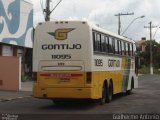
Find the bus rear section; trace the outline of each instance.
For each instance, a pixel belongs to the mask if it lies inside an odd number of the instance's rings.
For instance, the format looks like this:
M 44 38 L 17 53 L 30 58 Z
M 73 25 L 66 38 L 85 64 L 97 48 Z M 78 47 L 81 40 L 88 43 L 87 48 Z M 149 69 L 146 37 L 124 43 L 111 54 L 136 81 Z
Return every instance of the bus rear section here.
M 86 68 L 91 63 L 89 62 L 91 57 L 87 56 L 90 51 L 91 47 L 92 46 L 88 46 L 90 41 L 89 27 L 88 27 L 87 23 L 83 22 L 78 22 L 80 23 L 74 22 L 49 22 L 45 23 L 42 23 L 38 25 L 35 31 L 35 41 L 33 51 L 33 70 L 36 81 L 33 87 L 33 96 L 38 98 L 53 99 L 81 99 L 92 98 L 92 91 L 90 86 L 88 85 L 87 80 L 92 78 L 90 72 L 87 72 Z
M 84 62 L 82 61 L 40 61 L 40 67 L 39 71 L 37 75 L 38 76 L 37 79 L 38 81 L 37 85 L 33 86 L 35 87 L 34 90 L 35 91 L 34 95 L 38 97 L 47 98 L 85 98 L 89 97 L 90 92 L 86 92 L 89 90 L 86 90 L 85 85 L 85 78 L 86 76 L 84 70 Z

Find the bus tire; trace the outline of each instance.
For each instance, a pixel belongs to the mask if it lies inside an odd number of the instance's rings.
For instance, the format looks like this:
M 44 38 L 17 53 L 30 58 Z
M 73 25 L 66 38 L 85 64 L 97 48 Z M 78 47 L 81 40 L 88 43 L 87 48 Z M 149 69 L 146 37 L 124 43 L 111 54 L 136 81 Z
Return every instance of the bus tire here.
M 106 103 L 106 99 L 107 95 L 106 97 L 107 93 L 107 84 L 104 83 L 103 85 L 102 92 L 102 98 L 100 98 L 99 103 L 100 101 L 100 105 L 104 105 Z
M 110 103 L 112 101 L 113 95 L 113 85 L 111 81 L 110 80 L 109 85 L 107 90 L 106 101 L 108 103 Z

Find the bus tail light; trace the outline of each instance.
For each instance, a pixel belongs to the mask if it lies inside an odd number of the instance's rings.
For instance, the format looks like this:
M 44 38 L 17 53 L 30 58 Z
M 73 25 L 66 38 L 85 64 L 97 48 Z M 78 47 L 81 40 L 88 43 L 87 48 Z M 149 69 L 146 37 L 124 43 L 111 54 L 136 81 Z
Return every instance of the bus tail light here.
M 36 83 L 37 79 L 37 72 L 33 72 L 32 75 L 33 82 L 34 80 Z
M 92 73 L 91 72 L 87 72 L 86 75 L 86 82 L 87 84 L 91 84 L 92 77 Z

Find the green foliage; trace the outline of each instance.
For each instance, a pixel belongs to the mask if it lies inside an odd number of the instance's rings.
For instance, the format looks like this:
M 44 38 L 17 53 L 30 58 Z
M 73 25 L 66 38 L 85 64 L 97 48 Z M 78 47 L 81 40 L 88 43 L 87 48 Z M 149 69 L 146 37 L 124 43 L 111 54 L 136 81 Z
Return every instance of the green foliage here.
M 139 74 L 150 74 L 150 67 L 143 65 L 142 66 L 139 70 L 138 69 Z M 154 74 L 160 74 L 160 69 L 154 68 L 153 69 Z
M 145 52 L 138 51 L 138 53 L 140 60 L 140 67 L 143 71 L 145 67 L 143 66 L 149 67 L 150 65 L 150 41 L 146 41 L 145 44 L 146 42 L 146 48 Z M 156 69 L 160 68 L 160 44 L 159 44 L 154 40 L 151 42 L 152 46 L 152 53 L 153 61 L 152 64 L 153 62 L 153 67 Z M 139 50 L 138 48 L 137 50 Z
M 140 74 L 149 74 L 150 72 L 150 68 L 144 65 L 138 70 L 139 75 Z
M 154 74 L 160 74 L 160 69 L 154 69 Z
M 31 81 L 31 77 L 23 72 L 22 72 L 21 76 L 21 80 L 22 82 Z

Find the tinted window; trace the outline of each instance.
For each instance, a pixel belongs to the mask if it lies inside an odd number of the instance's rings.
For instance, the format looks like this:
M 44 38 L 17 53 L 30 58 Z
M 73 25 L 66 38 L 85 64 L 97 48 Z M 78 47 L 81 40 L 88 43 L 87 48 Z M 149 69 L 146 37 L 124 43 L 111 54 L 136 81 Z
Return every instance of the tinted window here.
M 128 43 L 125 43 L 126 54 L 128 57 Z
M 102 52 L 106 52 L 106 40 L 104 35 L 101 35 L 101 50 Z
M 129 57 L 130 55 L 130 43 L 127 43 L 128 53 Z
M 126 55 L 126 46 L 125 42 L 122 41 L 122 55 Z
M 106 51 L 108 54 L 109 50 L 109 37 L 107 36 L 105 37 L 106 43 Z
M 126 42 L 122 40 L 117 39 L 111 36 L 107 36 L 107 34 L 102 33 L 94 31 L 93 32 L 93 45 L 94 51 L 98 52 L 99 54 L 104 53 L 110 53 L 118 55 L 125 55 L 134 56 L 135 54 L 136 48 L 135 44 L 127 42 Z
M 119 54 L 122 55 L 122 43 L 123 42 L 119 41 Z
M 115 52 L 115 40 L 116 39 L 112 38 L 112 48 L 114 54 Z
M 131 42 L 130 47 L 130 53 L 132 57 L 133 55 L 133 44 Z
M 93 32 L 93 41 L 94 51 L 101 51 L 101 47 L 100 38 L 100 34 L 99 34 L 95 32 Z
M 100 37 L 101 37 L 99 33 L 97 33 L 96 36 L 96 41 L 97 47 L 97 51 L 101 51 L 101 42 L 100 39 L 101 41 Z
M 113 53 L 113 44 L 112 39 L 113 38 L 109 37 L 109 53 Z
M 136 53 L 136 45 L 134 43 L 133 48 L 133 55 L 137 54 Z
M 115 39 L 115 54 L 119 54 L 119 41 Z
M 94 51 L 96 51 L 96 47 L 97 49 L 96 44 L 96 36 L 94 31 L 92 35 L 93 35 L 93 47 Z

